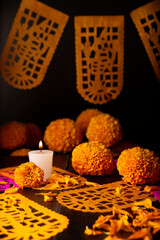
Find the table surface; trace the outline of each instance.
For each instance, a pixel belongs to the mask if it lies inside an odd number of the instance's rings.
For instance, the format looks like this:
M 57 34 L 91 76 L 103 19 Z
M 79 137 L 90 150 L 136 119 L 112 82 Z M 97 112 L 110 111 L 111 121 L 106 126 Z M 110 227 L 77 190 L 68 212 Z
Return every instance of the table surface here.
M 68 217 L 69 221 L 69 225 L 67 229 L 53 237 L 50 239 L 57 240 L 93 240 L 100 240 L 105 238 L 105 236 L 88 236 L 84 234 L 84 230 L 86 226 L 91 227 L 95 221 L 101 213 L 88 213 L 77 211 L 71 210 L 59 204 L 56 200 L 52 202 L 44 202 L 44 201 L 40 195 L 35 195 L 36 190 L 30 189 L 22 189 L 21 188 L 20 193 L 26 197 L 52 210 L 64 215 Z M 71 160 L 71 156 L 68 154 L 54 154 L 54 160 L 53 162 L 54 166 L 75 173 L 75 172 L 72 167 Z M 0 155 L 0 168 L 4 168 L 9 167 L 20 165 L 21 163 L 26 162 L 28 161 L 28 157 L 11 157 L 8 155 Z M 97 182 L 95 183 L 104 184 L 109 183 L 121 180 L 121 178 L 119 175 L 117 170 L 114 170 L 112 174 L 110 176 L 100 177 L 95 177 L 89 176 L 91 177 L 86 177 L 88 181 Z M 160 239 L 160 232 L 157 233 L 159 234 L 154 235 L 153 239 L 157 240 Z M 160 208 L 160 204 L 157 200 L 154 205 L 155 207 Z

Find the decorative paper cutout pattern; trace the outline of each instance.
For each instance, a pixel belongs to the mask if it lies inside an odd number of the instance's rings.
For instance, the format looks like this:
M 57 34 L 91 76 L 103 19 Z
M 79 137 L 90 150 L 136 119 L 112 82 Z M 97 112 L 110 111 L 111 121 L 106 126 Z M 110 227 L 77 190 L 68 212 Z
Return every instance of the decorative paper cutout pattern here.
M 64 184 L 59 183 L 59 185 L 58 183 L 59 187 L 56 187 L 56 190 L 66 189 L 75 188 L 85 185 L 86 181 L 86 178 L 80 176 L 80 174 L 78 177 L 78 175 L 65 170 L 59 168 L 53 167 L 53 171 L 51 171 L 62 175 L 63 176 L 68 176 L 77 178 L 78 184 L 74 185 L 70 185 L 70 186 L 63 183 Z M 55 190 L 55 187 L 51 184 L 53 183 L 50 183 L 46 184 L 46 185 L 39 188 L 36 188 L 36 190 Z
M 7 41 L 2 54 L 0 62 L 0 69 L 5 80 L 15 88 L 24 89 L 30 89 L 39 85 L 42 81 L 44 77 L 47 70 L 49 64 L 57 46 L 59 40 L 62 34 L 64 28 L 68 20 L 68 16 L 65 14 L 35 0 L 23 0 L 18 11 L 11 30 Z
M 140 188 L 131 186 L 127 184 L 122 181 L 116 181 L 118 182 L 108 183 L 110 184 L 105 184 L 99 187 L 94 187 L 84 188 L 66 191 L 65 192 L 61 192 L 57 197 L 58 202 L 68 208 L 71 209 L 79 211 L 88 212 L 110 212 L 114 204 L 114 206 L 119 208 L 120 209 L 125 209 L 129 207 L 133 206 L 134 202 L 137 201 L 143 200 L 147 198 L 149 198 L 154 201 L 156 200 L 152 195 L 143 191 L 140 191 Z M 116 187 L 120 187 L 124 190 L 121 190 L 121 194 L 116 193 Z
M 79 16 L 75 18 L 75 35 L 76 57 L 77 85 L 77 89 L 80 95 L 86 100 L 92 103 L 97 104 L 101 104 L 106 103 L 111 100 L 116 98 L 120 93 L 123 87 L 123 53 L 124 45 L 123 47 L 124 39 L 124 16 Z
M 3 181 L 7 183 L 8 184 L 1 184 L 0 182 L 0 191 L 5 191 L 5 189 L 7 189 L 13 186 L 18 187 L 15 183 L 13 179 L 7 177 L 0 174 L 0 181 L 2 181 L 3 183 Z
M 73 177 L 78 177 L 78 180 L 79 184 L 74 185 L 66 187 L 68 189 L 68 188 L 72 188 L 79 187 L 85 184 L 86 183 L 86 179 L 83 177 L 79 176 L 76 174 L 70 172 L 63 169 L 58 168 L 54 166 L 53 165 L 52 171 L 53 173 L 53 171 L 60 174 L 65 175 L 67 175 Z M 7 177 L 13 179 L 14 181 L 14 172 L 17 167 L 18 166 L 13 166 L 15 167 L 11 167 L 0 169 L 0 174 Z M 46 186 L 43 187 L 43 186 L 39 188 L 36 188 L 38 191 L 38 189 L 40 190 L 45 189 Z M 65 187 L 65 186 L 60 187 L 62 188 L 57 188 L 56 190 L 64 189 Z M 52 190 L 52 186 L 51 188 L 47 187 L 46 189 L 49 190 Z M 0 188 L 1 190 L 1 186 Z
M 160 80 L 160 1 L 158 0 L 157 1 L 153 1 L 135 10 L 130 13 L 132 19 L 137 29 L 145 48 L 150 60 L 158 80 Z
M 13 166 L 15 167 L 9 167 L 0 169 L 0 174 L 9 178 L 13 179 L 14 181 L 14 172 L 17 167 L 18 166 Z
M 53 236 L 67 228 L 69 222 L 68 218 L 51 210 L 40 205 L 32 201 L 17 193 L 14 196 L 19 204 L 17 205 L 7 204 L 13 196 L 1 194 L 0 197 L 0 235 L 3 234 L 3 239 L 47 239 Z

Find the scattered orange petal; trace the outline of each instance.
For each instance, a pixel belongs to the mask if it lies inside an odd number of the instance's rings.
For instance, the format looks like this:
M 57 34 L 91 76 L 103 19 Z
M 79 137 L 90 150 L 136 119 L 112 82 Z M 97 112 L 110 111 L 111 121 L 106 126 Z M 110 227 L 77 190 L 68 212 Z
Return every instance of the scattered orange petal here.
M 107 216 L 100 215 L 93 225 L 93 229 L 98 228 L 100 229 L 101 228 L 105 230 L 110 230 L 110 225 L 106 223 L 108 222 L 108 221 L 114 217 L 114 215 L 105 215 Z
M 153 228 L 153 234 L 158 233 L 156 232 L 160 231 L 160 221 L 156 222 L 152 221 L 148 221 L 148 226 L 152 228 Z
M 0 185 L 4 185 L 9 183 L 8 182 L 2 181 L 0 181 Z
M 47 196 L 45 194 L 44 199 L 44 201 L 47 202 L 53 201 L 53 197 Z
M 121 187 L 116 187 L 116 193 L 117 195 L 121 195 L 125 193 L 124 192 L 123 187 L 119 186 Z
M 86 228 L 84 232 L 86 235 L 93 235 L 93 236 L 102 234 L 104 232 L 100 231 L 99 231 L 88 228 L 88 226 L 86 226 Z
M 144 191 L 149 192 L 159 190 L 159 187 L 157 186 L 145 186 Z
M 69 179 L 69 183 L 71 183 L 71 185 L 78 185 L 79 183 L 76 178 L 72 177 Z
M 126 215 L 132 218 L 133 218 L 132 214 L 127 211 L 122 209 L 118 209 L 117 207 L 113 206 L 113 211 L 112 209 L 113 215 L 118 214 Z
M 128 237 L 129 240 L 134 239 L 139 239 L 143 238 L 148 237 L 148 240 L 152 240 L 153 239 L 151 233 L 150 233 L 148 228 L 144 228 L 134 233 Z
M 153 208 L 152 206 L 152 202 L 151 199 L 147 198 L 147 199 L 140 201 L 134 203 L 134 205 L 139 206 L 143 206 L 148 209 Z
M 10 188 L 5 190 L 4 193 L 5 194 L 13 194 L 18 192 L 19 188 L 13 186 Z
M 84 183 L 88 186 L 98 186 L 101 185 L 93 182 L 87 181 Z
M 144 191 L 147 192 L 151 192 L 151 186 L 145 186 Z

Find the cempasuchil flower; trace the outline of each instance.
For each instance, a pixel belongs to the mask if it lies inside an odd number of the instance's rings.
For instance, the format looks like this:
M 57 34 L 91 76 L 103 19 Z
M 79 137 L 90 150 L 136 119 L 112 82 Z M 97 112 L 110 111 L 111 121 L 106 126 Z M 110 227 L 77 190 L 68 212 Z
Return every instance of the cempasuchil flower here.
M 109 114 L 100 114 L 92 118 L 91 119 L 88 126 L 86 134 L 86 138 L 87 137 L 89 141 L 96 141 L 102 143 L 107 147 L 113 146 L 115 144 L 119 142 L 122 138 L 123 134 L 122 127 L 118 119 L 117 119 Z
M 111 174 L 115 166 L 114 162 L 113 155 L 110 149 L 106 148 L 102 143 L 94 142 L 84 142 L 86 143 L 82 143 L 75 147 L 73 151 L 72 152 L 72 165 L 73 167 L 79 174 L 84 175 L 100 175 Z
M 138 147 L 134 147 L 136 148 L 127 149 L 122 152 L 118 158 L 117 167 L 119 174 L 123 176 L 123 180 L 132 184 L 144 185 L 145 184 L 153 185 L 159 182 L 160 180 L 160 161 L 158 157 L 154 153 L 154 152 L 147 149 L 145 149 Z
M 83 136 L 82 130 L 78 127 L 78 126 L 73 120 L 68 118 L 63 118 L 65 119 L 58 119 L 54 121 L 51 122 L 46 128 L 44 135 L 44 141 L 48 148 L 55 151 L 56 152 L 61 152 L 65 153 L 69 152 L 76 146 L 80 143 L 82 142 Z
M 26 125 L 20 122 L 14 121 L 10 121 L 12 122 L 8 122 L 2 125 L 1 124 L 0 131 L 0 149 L 5 150 L 13 150 L 21 147 L 25 145 L 27 141 L 27 130 Z
M 93 108 L 94 109 L 87 109 L 81 112 L 76 119 L 76 122 L 81 129 L 82 129 L 83 133 L 86 133 L 87 128 L 92 117 L 96 116 L 102 113 L 102 112 L 97 109 Z
M 14 173 L 14 177 L 15 183 L 19 186 L 23 188 L 30 188 L 37 187 L 41 186 L 41 185 L 43 181 L 44 173 L 42 169 L 34 164 L 33 162 L 27 162 L 22 164 L 17 167 Z

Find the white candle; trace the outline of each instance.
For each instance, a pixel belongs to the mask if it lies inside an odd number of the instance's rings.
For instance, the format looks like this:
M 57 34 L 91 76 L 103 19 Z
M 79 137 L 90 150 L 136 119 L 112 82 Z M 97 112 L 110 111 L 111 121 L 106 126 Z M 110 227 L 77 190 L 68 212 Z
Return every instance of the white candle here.
M 53 158 L 53 154 L 54 152 L 50 150 L 33 150 L 28 153 L 29 157 L 29 161 L 32 162 L 42 169 L 44 172 L 44 179 L 42 180 L 46 181 L 46 179 L 47 179 L 51 176 L 52 172 Z

